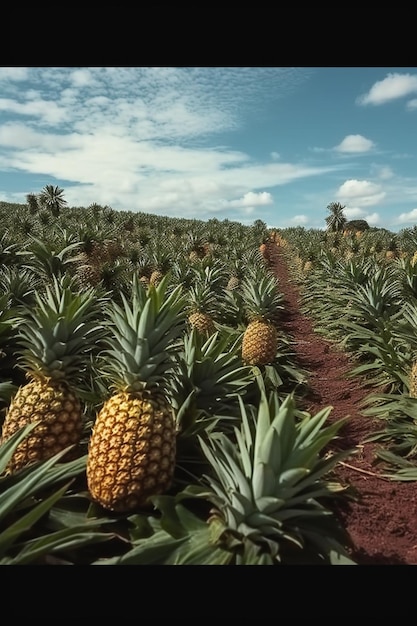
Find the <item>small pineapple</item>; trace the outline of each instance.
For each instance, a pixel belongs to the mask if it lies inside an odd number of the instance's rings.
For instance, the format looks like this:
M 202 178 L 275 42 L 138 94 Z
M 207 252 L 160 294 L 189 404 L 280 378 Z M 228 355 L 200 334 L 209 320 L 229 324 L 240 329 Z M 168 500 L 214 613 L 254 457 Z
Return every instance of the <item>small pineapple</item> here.
M 385 256 L 386 260 L 392 260 L 396 258 L 397 258 L 399 252 L 398 245 L 397 241 L 395 237 L 391 237 L 388 243 L 387 248 L 385 252 Z
M 174 366 L 170 348 L 185 328 L 185 302 L 180 285 L 168 293 L 169 275 L 165 276 L 157 286 L 151 284 L 146 291 L 134 274 L 132 282 L 132 293 L 131 302 L 122 294 L 122 307 L 113 301 L 109 313 L 111 321 L 111 335 L 107 339 L 108 347 L 103 373 L 114 392 L 104 403 L 96 418 L 89 445 L 87 465 L 87 481 L 91 497 L 103 507 L 114 512 L 127 512 L 141 506 L 145 506 L 150 496 L 163 493 L 170 487 L 173 477 L 176 459 L 176 437 L 174 413 L 168 396 L 167 383 L 168 370 Z
M 196 329 L 196 331 L 206 337 L 208 337 L 216 331 L 216 327 L 214 321 L 214 317 L 216 305 L 216 296 L 210 286 L 200 281 L 196 281 L 190 288 L 188 292 L 189 299 L 188 310 L 188 321 L 191 327 Z
M 277 328 L 279 311 L 282 307 L 283 296 L 279 290 L 277 281 L 273 275 L 266 274 L 257 281 L 247 276 L 242 283 L 242 294 L 248 323 L 242 339 L 242 359 L 244 363 L 251 365 L 264 365 L 271 364 L 276 357 L 278 342 Z
M 206 256 L 208 250 L 206 241 L 201 235 L 191 231 L 188 235 L 186 243 L 186 251 L 190 262 L 193 263 L 199 262 L 201 260 Z
M 231 291 L 238 288 L 241 282 L 245 275 L 245 266 L 242 260 L 235 256 L 232 260 L 230 264 L 230 272 L 228 281 L 226 287 L 227 291 Z
M 152 254 L 153 264 L 154 266 L 149 279 L 149 284 L 157 286 L 163 278 L 170 270 L 173 262 L 171 252 L 167 249 L 162 247 L 160 248 L 156 248 Z
M 17 431 L 28 424 L 38 422 L 30 434 L 17 448 L 8 466 L 8 471 L 12 473 L 33 462 L 47 459 L 69 446 L 80 443 L 83 427 L 83 409 L 78 392 L 83 386 L 93 345 L 101 330 L 96 319 L 96 298 L 93 290 L 76 293 L 72 290 L 70 280 L 53 278 L 53 286 L 47 286 L 45 293 L 35 292 L 36 305 L 25 316 L 19 329 L 19 336 L 22 349 L 19 361 L 29 381 L 19 387 L 8 408 L 2 430 L 1 442 L 5 442 Z

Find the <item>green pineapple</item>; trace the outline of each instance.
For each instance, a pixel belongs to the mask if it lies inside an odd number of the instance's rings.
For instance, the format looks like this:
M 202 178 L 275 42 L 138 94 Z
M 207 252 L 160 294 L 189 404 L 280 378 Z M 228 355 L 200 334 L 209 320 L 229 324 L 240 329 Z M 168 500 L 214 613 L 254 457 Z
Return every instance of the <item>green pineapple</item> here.
M 157 286 L 151 285 L 145 290 L 135 275 L 133 277 L 131 302 L 122 294 L 122 307 L 113 301 L 109 311 L 111 335 L 107 338 L 108 348 L 102 372 L 113 392 L 97 415 L 89 445 L 87 468 L 88 488 L 93 499 L 106 509 L 117 512 L 126 512 L 147 504 L 148 497 L 165 492 L 171 486 L 176 460 L 176 435 L 174 413 L 169 397 L 168 372 L 173 366 L 173 356 L 170 349 L 185 329 L 185 302 L 180 285 L 168 293 L 169 275 L 165 276 Z
M 2 430 L 2 442 L 6 442 L 15 432 L 28 424 L 39 422 L 32 432 L 18 447 L 10 462 L 8 470 L 12 473 L 33 462 L 47 459 L 70 445 L 77 445 L 80 441 L 84 425 L 82 404 L 79 393 L 84 389 L 93 347 L 102 330 L 97 321 L 96 297 L 93 290 L 75 293 L 72 288 L 70 279 L 66 277 L 61 280 L 54 278 L 52 286 L 47 286 L 44 293 L 35 291 L 35 307 L 27 311 L 19 328 L 19 342 L 22 346 L 19 362 L 28 380 L 18 388 L 7 410 Z

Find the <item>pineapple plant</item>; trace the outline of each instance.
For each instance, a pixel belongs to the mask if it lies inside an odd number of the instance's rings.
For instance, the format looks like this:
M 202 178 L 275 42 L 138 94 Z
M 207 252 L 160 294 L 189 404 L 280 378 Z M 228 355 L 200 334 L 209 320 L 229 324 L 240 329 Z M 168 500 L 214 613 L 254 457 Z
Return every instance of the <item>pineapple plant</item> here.
M 355 564 L 349 557 L 348 549 L 352 544 L 350 537 L 325 505 L 326 499 L 330 501 L 343 491 L 343 487 L 331 479 L 331 470 L 341 460 L 353 452 L 348 451 L 322 456 L 322 449 L 336 437 L 346 418 L 325 426 L 332 407 L 324 408 L 314 416 L 297 410 L 293 394 L 289 394 L 281 403 L 276 393 L 267 396 L 262 377 L 257 376 L 261 394 L 257 412 L 241 403 L 242 424 L 239 430 L 236 426 L 233 440 L 223 433 L 206 441 L 200 436 L 201 446 L 211 466 L 211 471 L 203 477 L 212 489 L 213 495 L 203 494 L 214 503 L 208 523 L 217 539 L 217 545 L 230 552 L 235 564 L 281 564 L 300 563 Z
M 230 269 L 229 277 L 226 286 L 226 290 L 231 291 L 237 289 L 245 275 L 245 265 L 241 258 L 240 258 L 235 255 L 232 259 L 229 264 L 230 266 L 229 271 Z
M 188 236 L 185 246 L 188 259 L 191 263 L 197 263 L 205 257 L 207 253 L 207 243 L 201 235 L 194 232 L 190 232 Z
M 47 285 L 44 292 L 35 291 L 35 306 L 27 310 L 18 331 L 18 341 L 21 346 L 18 362 L 26 377 L 25 382 L 19 386 L 7 409 L 1 435 L 1 443 L 6 442 L 20 429 L 29 424 L 37 424 L 28 437 L 20 443 L 10 461 L 8 470 L 11 474 L 31 463 L 47 459 L 69 446 L 75 446 L 80 443 L 84 425 L 82 402 L 80 398 L 85 390 L 85 379 L 89 371 L 92 350 L 96 340 L 102 335 L 102 328 L 97 322 L 97 297 L 93 290 L 76 293 L 70 280 L 67 276 L 59 280 L 54 277 L 52 286 Z
M 398 245 L 395 235 L 389 239 L 387 247 L 385 253 L 385 259 L 389 261 L 394 259 L 397 258 L 399 252 Z
M 149 284 L 157 286 L 161 281 L 166 274 L 170 271 L 173 261 L 171 252 L 165 247 L 159 246 L 154 249 L 151 255 L 152 260 L 153 264 L 153 269 L 150 275 L 149 280 Z
M 216 309 L 217 298 L 215 293 L 211 288 L 210 284 L 206 284 L 201 281 L 197 281 L 189 288 L 188 293 L 189 300 L 188 305 L 188 321 L 191 328 L 195 328 L 197 332 L 206 337 L 212 335 L 216 330 L 214 318 Z
M 102 373 L 112 392 L 99 411 L 95 420 L 88 448 L 87 483 L 92 499 L 105 508 L 116 513 L 126 512 L 146 505 L 149 497 L 168 490 L 172 481 L 176 460 L 176 440 L 175 417 L 169 395 L 168 378 L 174 362 L 172 349 L 185 329 L 185 299 L 180 285 L 168 291 L 170 276 L 166 275 L 157 286 L 151 285 L 146 290 L 134 274 L 130 301 L 123 293 L 121 306 L 113 301 L 109 309 L 110 326 L 111 334 L 106 338 L 107 348 Z
M 242 283 L 242 296 L 246 314 L 247 324 L 242 340 L 242 359 L 245 364 L 254 365 L 264 365 L 271 364 L 276 356 L 278 344 L 278 337 L 277 328 L 279 312 L 283 307 L 282 302 L 283 296 L 279 290 L 277 282 L 274 276 L 269 274 L 265 274 L 258 279 L 250 276 L 246 277 Z
M 231 435 L 224 432 L 203 433 L 197 437 L 207 464 L 200 479 L 175 495 L 155 496 L 152 501 L 159 514 L 147 518 L 148 526 L 137 516 L 131 517 L 134 528 L 131 533 L 133 546 L 120 556 L 97 560 L 93 564 L 145 565 L 356 565 L 349 554 L 353 544 L 349 535 L 327 505 L 344 496 L 345 487 L 332 477 L 332 469 L 352 452 L 348 451 L 323 455 L 323 449 L 336 438 L 346 418 L 329 425 L 325 423 L 331 410 L 329 406 L 315 415 L 297 410 L 293 396 L 288 396 L 281 404 L 276 394 L 268 397 L 260 382 L 261 396 L 258 406 L 249 404 L 239 398 L 241 416 Z

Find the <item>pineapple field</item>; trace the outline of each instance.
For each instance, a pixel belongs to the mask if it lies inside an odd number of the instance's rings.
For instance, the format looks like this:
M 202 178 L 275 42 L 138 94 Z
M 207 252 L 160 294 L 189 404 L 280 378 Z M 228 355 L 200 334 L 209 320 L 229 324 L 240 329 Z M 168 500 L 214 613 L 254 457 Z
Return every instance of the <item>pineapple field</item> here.
M 400 231 L 332 225 L 324 229 L 269 228 L 259 219 L 249 226 L 227 220 L 193 220 L 111 209 L 107 206 L 67 207 L 60 189 L 48 186 L 37 196 L 29 193 L 26 204 L 0 203 L 0 486 L 0 565 L 294 565 L 417 564 L 417 228 Z

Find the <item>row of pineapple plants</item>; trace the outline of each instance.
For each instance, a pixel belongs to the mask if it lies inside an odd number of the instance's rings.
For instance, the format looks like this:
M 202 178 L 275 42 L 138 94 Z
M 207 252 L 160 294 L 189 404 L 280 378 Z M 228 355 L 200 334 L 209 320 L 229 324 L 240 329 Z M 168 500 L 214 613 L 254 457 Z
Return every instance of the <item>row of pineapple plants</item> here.
M 0 340 L 3 354 L 0 389 L 3 411 L 0 453 L 0 564 L 33 563 L 138 564 L 224 564 L 353 563 L 349 556 L 350 540 L 329 506 L 346 492 L 331 474 L 335 465 L 350 452 L 330 456 L 323 451 L 337 435 L 345 420 L 328 425 L 330 406 L 313 416 L 298 408 L 296 392 L 306 384 L 307 374 L 297 365 L 290 339 L 279 329 L 279 314 L 283 304 L 277 281 L 269 267 L 265 243 L 269 235 L 262 223 L 248 228 L 234 223 L 192 224 L 134 214 L 125 215 L 95 206 L 90 210 L 73 209 L 51 222 L 30 213 L 30 233 L 5 228 L 1 241 L 3 296 Z M 90 214 L 98 219 L 80 228 Z
M 360 376 L 368 390 L 363 406 L 364 418 L 380 418 L 382 427 L 371 439 L 383 443 L 377 456 L 387 464 L 389 474 L 400 480 L 417 480 L 417 333 L 417 242 L 414 229 L 400 233 L 397 237 L 396 254 L 392 255 L 391 238 L 386 240 L 387 246 L 376 253 L 368 252 L 379 238 L 371 232 L 362 233 L 359 239 L 367 239 L 367 246 L 358 249 L 353 256 L 344 254 L 329 244 L 328 240 L 343 235 L 331 234 L 326 237 L 320 234 L 299 229 L 280 232 L 278 240 L 292 270 L 293 279 L 301 289 L 304 312 L 314 320 L 316 332 L 333 341 L 338 348 L 347 352 L 351 359 L 351 376 Z M 306 249 L 310 250 L 310 263 L 307 268 L 298 260 Z

